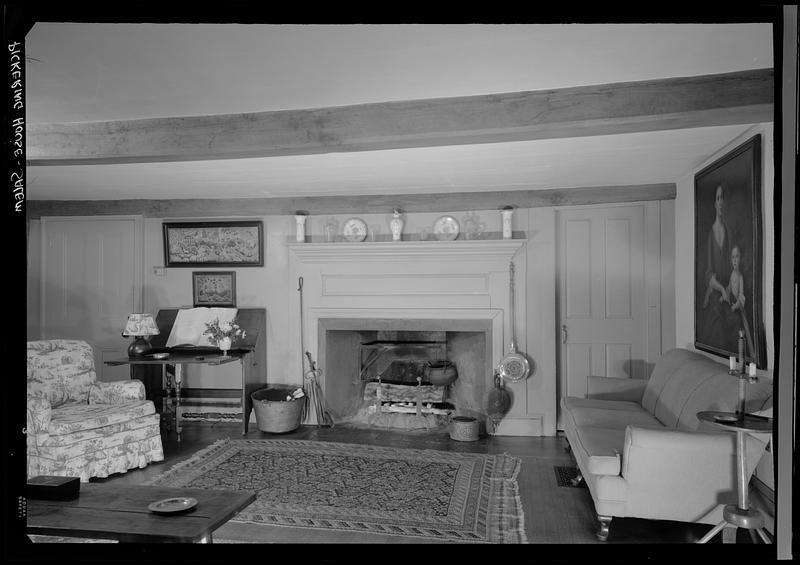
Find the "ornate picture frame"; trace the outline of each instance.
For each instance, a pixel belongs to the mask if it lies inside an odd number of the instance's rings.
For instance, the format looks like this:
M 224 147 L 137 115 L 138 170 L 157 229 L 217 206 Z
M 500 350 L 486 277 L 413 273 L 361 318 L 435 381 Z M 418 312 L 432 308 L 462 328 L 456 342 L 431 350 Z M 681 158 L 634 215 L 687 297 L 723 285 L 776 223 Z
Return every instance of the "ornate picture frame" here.
M 263 233 L 263 221 L 253 221 L 178 222 L 163 223 L 164 263 L 166 267 L 197 267 L 201 266 L 230 267 L 260 267 L 264 265 Z
M 235 271 L 192 271 L 193 307 L 236 307 L 236 275 Z
M 767 364 L 762 302 L 763 290 L 761 186 L 761 135 L 757 134 L 697 173 L 695 181 L 695 348 L 725 357 L 737 356 L 739 331 L 745 335 L 745 362 L 755 362 L 758 368 L 765 369 Z

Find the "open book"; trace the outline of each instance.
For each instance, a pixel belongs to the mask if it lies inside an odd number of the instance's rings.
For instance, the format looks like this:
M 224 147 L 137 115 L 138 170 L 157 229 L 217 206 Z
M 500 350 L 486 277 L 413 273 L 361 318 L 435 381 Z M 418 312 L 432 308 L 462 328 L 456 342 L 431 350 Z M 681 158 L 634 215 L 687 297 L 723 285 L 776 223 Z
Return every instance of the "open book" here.
M 171 331 L 166 343 L 166 347 L 194 346 L 209 347 L 217 347 L 209 341 L 209 336 L 205 334 L 206 324 L 218 318 L 221 325 L 227 322 L 233 322 L 238 312 L 238 308 L 219 308 L 200 307 L 188 309 L 182 309 L 178 311 Z

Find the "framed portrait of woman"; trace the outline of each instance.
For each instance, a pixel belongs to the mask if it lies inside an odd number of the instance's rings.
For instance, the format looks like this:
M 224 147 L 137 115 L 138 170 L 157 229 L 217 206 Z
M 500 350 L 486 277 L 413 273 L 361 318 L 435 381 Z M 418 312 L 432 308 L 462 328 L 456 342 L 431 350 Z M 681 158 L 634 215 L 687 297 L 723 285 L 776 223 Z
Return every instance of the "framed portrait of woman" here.
M 763 278 L 761 195 L 761 134 L 751 138 L 695 174 L 695 347 L 724 357 L 737 356 L 740 331 L 743 336 L 746 362 L 755 362 L 758 368 L 766 369 L 766 348 L 762 315 Z

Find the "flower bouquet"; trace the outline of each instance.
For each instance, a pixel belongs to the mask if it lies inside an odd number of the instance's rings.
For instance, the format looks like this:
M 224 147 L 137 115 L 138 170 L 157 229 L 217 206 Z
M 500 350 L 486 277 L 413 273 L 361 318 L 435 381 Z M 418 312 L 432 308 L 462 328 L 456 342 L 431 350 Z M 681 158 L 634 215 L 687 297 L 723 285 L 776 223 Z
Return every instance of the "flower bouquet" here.
M 223 357 L 227 356 L 227 352 L 231 347 L 234 340 L 240 338 L 246 338 L 246 331 L 242 330 L 239 325 L 234 322 L 227 322 L 220 324 L 219 317 L 206 324 L 206 329 L 203 335 L 207 335 L 210 342 L 220 348 L 223 353 Z

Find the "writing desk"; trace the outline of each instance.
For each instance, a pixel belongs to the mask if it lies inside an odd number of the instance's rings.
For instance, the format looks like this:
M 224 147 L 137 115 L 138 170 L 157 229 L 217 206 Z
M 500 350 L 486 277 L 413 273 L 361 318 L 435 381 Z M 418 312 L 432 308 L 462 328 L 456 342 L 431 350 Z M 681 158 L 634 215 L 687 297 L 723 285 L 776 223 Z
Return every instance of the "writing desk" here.
M 236 322 L 246 333 L 246 337 L 233 345 L 237 348 L 228 351 L 228 357 L 223 357 L 219 350 L 207 347 L 189 348 L 179 347 L 167 348 L 166 343 L 178 313 L 178 308 L 160 309 L 155 319 L 160 333 L 151 339 L 152 353 L 168 353 L 170 357 L 163 359 L 155 359 L 151 357 L 128 357 L 106 361 L 108 366 L 131 365 L 131 378 L 138 378 L 137 369 L 151 369 L 161 367 L 161 387 L 166 392 L 163 403 L 166 408 L 169 403 L 169 384 L 167 380 L 166 365 L 175 365 L 175 422 L 178 442 L 181 437 L 181 387 L 183 383 L 183 374 L 187 365 L 200 364 L 215 366 L 236 362 L 241 363 L 241 376 L 242 435 L 247 434 L 250 414 L 252 410 L 251 393 L 266 385 L 266 310 L 262 308 L 242 308 L 237 311 Z
M 172 363 L 175 367 L 174 379 L 175 401 L 173 406 L 177 439 L 180 443 L 182 430 L 181 419 L 181 389 L 183 382 L 183 374 L 186 365 L 193 364 L 221 365 L 242 360 L 244 352 L 238 351 L 230 351 L 228 355 L 223 357 L 220 353 L 174 351 L 173 349 L 168 358 L 160 359 L 155 359 L 151 357 L 133 358 L 129 357 L 105 361 L 108 366 L 125 365 L 161 365 L 162 385 L 165 392 L 164 401 L 164 408 L 169 410 L 169 393 L 171 386 L 166 373 L 166 366 Z M 246 388 L 243 381 L 242 393 L 243 421 L 243 434 L 247 433 L 249 414 L 249 410 L 245 408 L 244 392 Z

